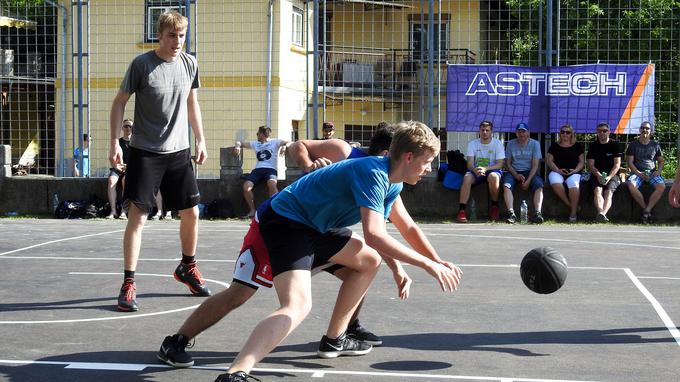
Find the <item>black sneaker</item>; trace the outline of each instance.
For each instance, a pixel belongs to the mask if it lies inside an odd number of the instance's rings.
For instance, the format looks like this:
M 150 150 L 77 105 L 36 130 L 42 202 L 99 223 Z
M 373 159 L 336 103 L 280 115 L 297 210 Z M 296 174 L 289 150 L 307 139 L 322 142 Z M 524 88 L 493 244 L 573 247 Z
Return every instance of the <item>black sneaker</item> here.
M 544 221 L 544 219 L 541 212 L 540 211 L 536 211 L 532 221 L 535 224 L 542 224 Z
M 240 382 L 257 381 L 261 380 L 241 371 L 239 371 L 231 374 L 227 373 L 219 375 L 215 382 Z
M 652 223 L 652 216 L 650 212 L 643 212 L 642 217 L 642 224 L 648 224 Z
M 508 212 L 508 216 L 506 220 L 507 223 L 511 224 L 515 224 L 517 219 L 515 213 L 513 212 Z
M 131 279 L 126 279 L 122 284 L 118 298 L 117 305 L 117 310 L 124 312 L 129 312 L 138 311 L 139 307 L 136 301 L 136 286 L 135 282 Z
M 175 334 L 174 336 L 166 336 L 156 357 L 161 361 L 176 368 L 186 368 L 194 365 L 194 361 L 190 354 L 185 352 L 185 348 L 194 346 L 189 344 L 189 339 L 183 335 Z
M 346 333 L 349 337 L 363 342 L 376 347 L 382 345 L 382 339 L 362 326 L 358 319 L 354 323 L 349 325 Z
M 595 219 L 597 223 L 605 223 L 609 222 L 609 220 L 606 216 L 606 215 L 602 213 L 598 213 Z
M 192 294 L 199 296 L 211 296 L 212 294 L 208 287 L 206 286 L 201 274 L 195 262 L 188 264 L 180 263 L 174 273 L 174 278 L 178 281 L 184 283 L 190 290 Z
M 355 356 L 367 354 L 371 351 L 372 345 L 350 338 L 345 332 L 341 336 L 334 340 L 329 338 L 324 335 L 321 340 L 317 354 L 320 358 L 335 358 L 341 356 Z

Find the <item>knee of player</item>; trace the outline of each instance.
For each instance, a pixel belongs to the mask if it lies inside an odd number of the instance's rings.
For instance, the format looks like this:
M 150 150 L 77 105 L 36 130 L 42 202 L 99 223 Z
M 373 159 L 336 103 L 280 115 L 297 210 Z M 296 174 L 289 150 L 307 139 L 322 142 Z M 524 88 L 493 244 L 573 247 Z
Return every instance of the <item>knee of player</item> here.
M 378 252 L 376 250 L 364 243 L 361 249 L 358 254 L 360 266 L 362 270 L 368 271 L 377 270 L 381 263 L 382 259 Z

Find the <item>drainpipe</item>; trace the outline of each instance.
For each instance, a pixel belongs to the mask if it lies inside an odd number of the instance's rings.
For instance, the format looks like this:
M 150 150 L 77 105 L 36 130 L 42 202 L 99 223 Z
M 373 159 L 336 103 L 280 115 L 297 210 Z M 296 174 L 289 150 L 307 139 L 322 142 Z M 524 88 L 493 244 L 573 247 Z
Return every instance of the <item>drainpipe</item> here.
M 272 82 L 272 63 L 273 41 L 273 12 L 274 0 L 269 0 L 268 11 L 268 36 L 267 59 L 267 64 L 266 95 L 266 99 L 265 110 L 266 114 L 265 118 L 266 122 L 265 125 L 271 128 L 271 104 Z
M 66 7 L 64 6 L 49 0 L 44 1 L 49 5 L 61 9 L 62 13 L 62 57 L 60 83 L 60 121 L 59 125 L 60 135 L 59 162 L 57 168 L 57 176 L 62 178 L 65 174 L 65 133 L 66 129 L 65 112 L 66 88 L 66 72 L 67 50 L 67 45 L 66 38 L 67 34 L 68 16 Z

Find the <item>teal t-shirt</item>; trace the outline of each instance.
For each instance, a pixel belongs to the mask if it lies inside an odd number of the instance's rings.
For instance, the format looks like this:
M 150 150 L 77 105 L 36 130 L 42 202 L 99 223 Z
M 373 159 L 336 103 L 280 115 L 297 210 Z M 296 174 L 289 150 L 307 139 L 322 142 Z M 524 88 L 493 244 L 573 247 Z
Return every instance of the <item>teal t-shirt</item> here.
M 273 199 L 271 204 L 274 211 L 280 215 L 311 227 L 319 232 L 324 233 L 333 228 L 349 227 L 361 221 L 360 207 L 365 207 L 382 214 L 386 219 L 389 215 L 393 204 L 403 188 L 403 183 L 389 183 L 388 175 L 390 166 L 389 157 L 369 157 L 345 160 L 315 171 L 301 178 L 283 190 Z

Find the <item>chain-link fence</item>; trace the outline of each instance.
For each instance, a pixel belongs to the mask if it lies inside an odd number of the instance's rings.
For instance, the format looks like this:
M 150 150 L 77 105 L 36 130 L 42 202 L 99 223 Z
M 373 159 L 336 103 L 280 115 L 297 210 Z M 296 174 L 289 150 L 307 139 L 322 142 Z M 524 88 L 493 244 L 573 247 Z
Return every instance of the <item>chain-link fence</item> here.
M 322 121 L 334 121 L 336 137 L 365 143 L 379 122 L 418 118 L 440 132 L 444 148 L 464 148 L 477 126 L 470 126 L 471 133 L 445 133 L 447 63 L 467 64 L 568 65 L 591 63 L 654 63 L 656 67 L 656 103 L 655 138 L 662 142 L 667 164 L 676 162 L 680 79 L 680 9 L 676 0 L 610 0 L 606 1 L 548 0 L 509 0 L 505 1 L 441 0 L 376 1 L 364 0 L 306 1 L 230 0 L 93 0 L 89 1 L 1 0 L 0 46 L 3 60 L 0 143 L 13 146 L 13 163 L 28 163 L 27 172 L 71 176 L 75 157 L 84 155 L 82 134 L 91 136 L 88 158 L 80 163 L 88 166 L 90 177 L 108 174 L 109 118 L 111 103 L 131 59 L 155 47 L 155 21 L 160 13 L 171 8 L 183 12 L 190 21 L 185 49 L 198 58 L 201 87 L 198 92 L 210 160 L 198 169 L 199 177 L 219 177 L 219 147 L 232 146 L 235 140 L 254 139 L 257 126 L 270 124 L 276 137 L 285 139 L 318 138 Z M 247 172 L 254 164 L 254 153 L 246 151 L 244 168 Z M 133 117 L 134 97 L 128 103 L 125 115 Z M 665 177 L 671 177 L 674 166 L 666 166 Z M 626 143 L 635 136 L 618 136 Z

